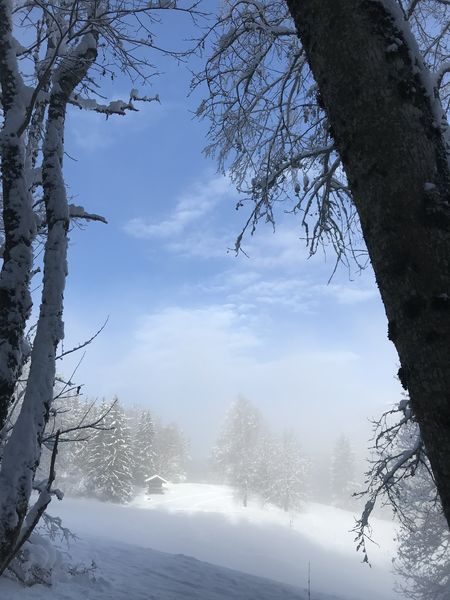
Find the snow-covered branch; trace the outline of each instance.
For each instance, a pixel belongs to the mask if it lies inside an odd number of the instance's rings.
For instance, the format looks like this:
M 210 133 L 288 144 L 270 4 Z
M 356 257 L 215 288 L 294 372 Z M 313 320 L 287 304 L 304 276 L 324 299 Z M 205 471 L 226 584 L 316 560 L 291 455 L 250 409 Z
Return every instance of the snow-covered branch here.
M 72 204 L 69 204 L 68 209 L 69 207 L 69 217 L 72 219 L 78 219 L 90 221 L 97 221 L 102 223 L 107 224 L 107 220 L 103 216 L 92 213 L 86 212 L 84 208 L 80 206 Z
M 353 251 L 354 237 L 359 241 L 358 223 L 349 196 L 347 183 L 335 150 L 333 136 L 324 114 L 320 97 L 308 67 L 305 54 L 297 37 L 286 4 L 283 0 L 258 2 L 227 0 L 219 20 L 200 43 L 213 46 L 204 70 L 193 79 L 193 88 L 206 85 L 208 92 L 196 114 L 210 120 L 209 143 L 204 152 L 217 158 L 221 169 L 228 172 L 244 198 L 237 206 L 252 205 L 245 227 L 236 241 L 236 248 L 240 250 L 246 230 L 252 233 L 260 220 L 275 223 L 275 209 L 278 202 L 283 204 L 283 209 L 301 213 L 307 246 L 313 255 L 320 243 L 330 243 L 336 248 L 338 257 L 343 260 L 348 252 L 358 259 Z M 312 185 L 303 185 L 307 179 Z
M 209 120 L 209 143 L 204 151 L 217 159 L 220 169 L 229 174 L 243 197 L 237 207 L 249 206 L 246 224 L 235 244 L 241 249 L 245 232 L 253 233 L 259 221 L 275 223 L 277 206 L 300 215 L 306 243 L 312 255 L 322 245 L 332 245 L 339 261 L 354 261 L 362 269 L 367 263 L 367 257 L 349 187 L 334 145 L 334 133 L 325 115 L 323 102 L 308 66 L 304 50 L 297 36 L 285 0 L 224 0 L 218 19 L 198 43 L 199 53 L 208 52 L 205 69 L 194 77 L 192 87 L 208 90 L 197 111 L 198 118 Z M 450 81 L 444 76 L 448 71 L 448 2 L 436 0 L 396 0 L 404 16 L 409 22 L 418 41 L 426 66 L 435 73 L 434 80 L 444 106 L 449 103 Z M 316 148 L 330 148 L 327 152 L 307 155 Z M 305 179 L 311 183 L 304 186 Z
M 384 413 L 374 424 L 374 444 L 373 449 L 374 457 L 370 462 L 370 468 L 366 474 L 366 488 L 355 496 L 367 499 L 360 519 L 356 522 L 354 530 L 356 534 L 357 549 L 362 551 L 364 556 L 364 562 L 369 562 L 366 540 L 370 538 L 370 518 L 378 503 L 388 504 L 402 523 L 406 518 L 402 504 L 401 485 L 405 480 L 415 475 L 418 468 L 423 467 L 429 470 L 424 444 L 417 424 L 414 419 L 410 406 L 409 399 L 405 398 L 401 400 L 397 407 Z

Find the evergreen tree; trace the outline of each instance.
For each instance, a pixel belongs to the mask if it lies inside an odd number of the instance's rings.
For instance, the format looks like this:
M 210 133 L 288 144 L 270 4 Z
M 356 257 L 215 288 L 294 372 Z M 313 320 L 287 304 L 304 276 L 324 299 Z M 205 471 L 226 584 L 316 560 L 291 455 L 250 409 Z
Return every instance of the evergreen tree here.
M 400 526 L 397 536 L 398 547 L 394 567 L 395 572 L 399 575 L 398 588 L 409 600 L 447 600 L 450 596 L 450 535 L 430 467 L 428 459 L 424 458 L 422 462 L 418 463 L 413 471 L 401 480 L 396 490 L 396 514 L 400 521 Z M 418 437 L 418 424 L 410 421 L 402 429 L 397 437 L 396 453 L 400 454 L 410 449 Z
M 57 485 L 63 489 L 65 493 L 75 495 L 79 494 L 82 489 L 84 463 L 78 460 L 78 456 L 82 449 L 93 432 L 88 430 L 75 431 L 62 438 L 68 441 L 60 441 L 58 451 L 56 465 L 56 479 Z M 93 404 L 82 400 L 78 395 L 74 395 L 57 402 L 57 409 L 61 411 L 59 415 L 59 423 L 56 416 L 56 427 L 64 430 L 77 427 L 95 421 L 96 416 Z
M 399 590 L 410 600 L 447 600 L 450 596 L 450 535 L 433 480 L 429 473 L 429 466 L 420 465 L 414 477 L 410 478 L 405 485 L 401 496 L 402 510 L 407 519 L 403 519 L 397 536 L 398 547 L 397 556 L 394 562 L 394 569 L 401 578 L 398 583 Z
M 173 482 L 180 482 L 186 480 L 186 463 L 188 459 L 188 444 L 182 432 L 176 424 L 170 424 L 166 426 L 161 426 L 157 428 L 155 436 L 155 445 L 154 464 L 157 474 Z
M 346 436 L 341 435 L 336 441 L 333 452 L 331 463 L 331 488 L 332 502 L 337 506 L 344 508 L 348 507 L 351 503 L 352 494 L 355 489 L 354 479 L 355 473 L 354 455 L 349 441 Z
M 104 430 L 96 431 L 88 446 L 88 457 L 86 466 L 87 478 L 87 492 L 101 499 L 116 502 L 125 502 L 131 499 L 133 493 L 132 478 L 132 462 L 131 437 L 125 414 L 116 398 L 115 403 L 107 413 L 104 420 Z M 104 401 L 100 409 L 104 414 L 108 409 Z
M 148 411 L 143 411 L 140 415 L 133 437 L 133 481 L 135 485 L 144 486 L 146 479 L 154 475 L 156 471 L 155 462 L 156 455 L 155 444 L 155 429 L 151 413 Z
M 286 431 L 276 445 L 276 460 L 274 472 L 274 477 L 272 485 L 272 501 L 279 506 L 286 512 L 300 508 L 303 501 L 307 498 L 308 494 L 307 474 L 309 465 L 307 460 L 304 456 L 299 443 L 293 432 Z
M 252 489 L 259 497 L 263 503 L 274 502 L 274 483 L 277 477 L 277 444 L 270 432 L 266 430 L 261 432 L 259 438 L 255 455 L 256 456 L 255 465 L 255 474 L 252 483 Z
M 258 410 L 245 398 L 241 397 L 232 404 L 227 414 L 222 432 L 217 444 L 213 451 L 213 456 L 218 469 L 229 484 L 235 487 L 244 505 L 247 507 L 248 495 L 255 482 L 258 462 L 257 451 L 261 428 L 261 417 Z
M 84 462 L 78 460 L 78 455 L 86 441 L 93 432 L 88 430 L 79 430 L 75 428 L 88 424 L 96 419 L 92 405 L 81 399 L 78 394 L 64 394 L 61 388 L 55 387 L 55 398 L 53 402 L 50 416 L 44 434 L 44 440 L 53 435 L 59 430 L 63 432 L 72 429 L 67 435 L 63 434 L 59 440 L 56 462 L 56 473 L 55 486 L 60 488 L 67 494 L 79 494 L 82 488 Z M 38 478 L 48 477 L 53 446 L 44 441 L 40 463 L 37 473 Z

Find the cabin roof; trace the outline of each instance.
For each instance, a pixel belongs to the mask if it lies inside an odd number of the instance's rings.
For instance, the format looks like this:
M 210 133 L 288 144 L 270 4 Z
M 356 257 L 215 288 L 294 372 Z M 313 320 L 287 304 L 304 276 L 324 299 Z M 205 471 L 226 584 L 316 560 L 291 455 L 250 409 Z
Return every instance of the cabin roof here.
M 153 482 L 160 482 L 164 484 L 166 484 L 169 482 L 157 474 L 154 475 L 146 479 L 146 483 Z

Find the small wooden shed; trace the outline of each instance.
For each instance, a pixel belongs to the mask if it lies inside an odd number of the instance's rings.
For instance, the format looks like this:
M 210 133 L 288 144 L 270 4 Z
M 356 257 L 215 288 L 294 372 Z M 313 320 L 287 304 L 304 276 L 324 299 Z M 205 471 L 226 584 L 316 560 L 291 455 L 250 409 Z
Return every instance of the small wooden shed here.
M 164 487 L 168 482 L 163 478 L 156 474 L 146 479 L 147 489 L 148 494 L 164 494 Z

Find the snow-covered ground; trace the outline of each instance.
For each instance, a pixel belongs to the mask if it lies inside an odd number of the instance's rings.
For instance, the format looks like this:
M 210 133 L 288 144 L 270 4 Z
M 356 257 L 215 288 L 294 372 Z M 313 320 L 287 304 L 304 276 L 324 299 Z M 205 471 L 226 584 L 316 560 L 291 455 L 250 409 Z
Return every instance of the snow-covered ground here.
M 183 555 L 172 555 L 115 542 L 114 544 L 90 538 L 79 545 L 76 551 L 77 558 L 87 560 L 93 556 L 99 567 L 95 580 L 83 575 L 73 578 L 62 578 L 50 589 L 39 585 L 32 588 L 21 588 L 17 584 L 5 580 L 0 581 L 0 599 L 5 600 L 306 600 L 307 595 L 288 586 L 214 566 Z M 314 596 L 314 600 L 336 600 L 328 596 Z
M 374 521 L 374 536 L 380 546 L 370 547 L 371 569 L 361 563 L 361 554 L 356 554 L 351 529 L 354 524 L 354 514 L 319 504 L 309 504 L 293 520 L 284 512 L 274 507 L 263 507 L 252 501 L 246 509 L 235 502 L 232 491 L 227 487 L 202 484 L 171 485 L 164 496 L 139 496 L 127 506 L 109 504 L 91 500 L 66 498 L 60 503 L 53 504 L 50 512 L 62 516 L 65 524 L 81 537 L 81 541 L 73 544 L 70 551 L 74 558 L 88 564 L 93 558 L 98 566 L 95 583 L 82 577 L 75 581 L 61 581 L 50 591 L 36 588 L 24 591 L 9 582 L 0 582 L 0 598 L 11 600 L 56 600 L 85 598 L 95 600 L 170 600 L 189 598 L 205 600 L 295 600 L 306 600 L 306 595 L 287 586 L 304 589 L 307 584 L 308 562 L 311 566 L 312 600 L 321 600 L 334 596 L 351 600 L 393 600 L 393 579 L 390 572 L 393 549 L 394 526 L 387 521 Z M 282 583 L 269 582 L 217 567 L 212 565 L 234 569 L 259 577 L 265 577 Z

